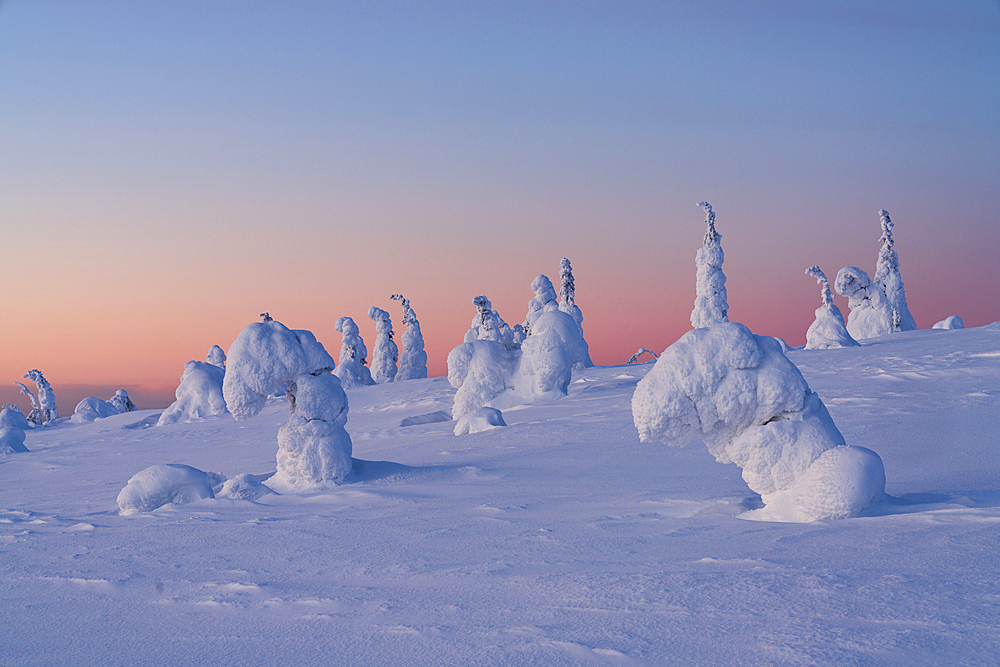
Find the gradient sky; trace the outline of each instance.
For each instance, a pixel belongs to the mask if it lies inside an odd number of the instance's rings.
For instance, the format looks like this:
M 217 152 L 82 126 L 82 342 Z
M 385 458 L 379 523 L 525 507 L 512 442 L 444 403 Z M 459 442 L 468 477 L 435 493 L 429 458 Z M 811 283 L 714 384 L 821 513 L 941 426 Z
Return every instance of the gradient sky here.
M 70 414 L 80 397 L 127 388 L 141 408 L 167 405 L 187 359 L 203 359 L 211 344 L 226 346 L 263 310 L 292 328 L 308 328 L 337 356 L 336 317 L 351 315 L 371 348 L 375 333 L 366 309 L 375 304 L 402 319 L 390 293 L 405 293 L 421 320 L 432 375 L 443 375 L 447 352 L 460 342 L 475 312 L 471 297 L 486 293 L 509 324 L 522 321 L 537 273 L 556 279 L 561 256 L 573 260 L 585 333 L 597 364 L 624 363 L 640 346 L 660 351 L 688 329 L 694 294 L 694 256 L 705 229 L 698 201 L 712 202 L 723 241 L 731 319 L 800 345 L 821 298 L 805 268 L 817 263 L 832 277 L 842 265 L 858 265 L 873 274 L 880 236 L 878 209 L 889 209 L 911 312 L 922 329 L 956 313 L 971 327 L 1000 320 L 1000 6 L 987 0 L 856 2 L 456 2 L 452 3 L 62 2 L 0 1 L 0 282 L 5 297 L 0 326 L 0 403 L 18 401 L 12 383 L 37 367 L 53 382 L 61 414 Z

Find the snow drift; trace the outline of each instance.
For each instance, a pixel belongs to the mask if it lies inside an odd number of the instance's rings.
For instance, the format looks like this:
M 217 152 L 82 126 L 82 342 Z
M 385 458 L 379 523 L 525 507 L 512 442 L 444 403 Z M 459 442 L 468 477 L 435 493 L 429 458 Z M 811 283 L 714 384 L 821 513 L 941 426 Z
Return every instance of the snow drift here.
M 186 363 L 178 387 L 175 392 L 176 400 L 161 414 L 156 426 L 161 426 L 219 415 L 228 411 L 223 392 L 223 385 L 226 372 L 223 368 L 215 364 L 191 360 Z
M 690 331 L 664 351 L 649 374 L 638 385 L 632 399 L 633 420 L 643 442 L 660 441 L 680 446 L 699 436 L 719 462 L 738 464 L 749 487 L 760 494 L 766 506 L 759 519 L 806 521 L 853 517 L 884 492 L 884 470 L 879 455 L 861 447 L 848 447 L 822 402 L 772 338 L 754 335 L 740 323 L 725 323 Z
M 131 514 L 152 511 L 169 504 L 182 504 L 215 497 L 212 487 L 226 480 L 223 476 L 213 473 L 207 473 L 187 465 L 177 464 L 167 464 L 148 467 L 132 476 L 116 498 L 121 514 Z
M 29 422 L 20 411 L 14 408 L 4 407 L 0 412 L 0 456 L 15 453 L 25 453 L 29 452 L 24 443 L 26 436 L 25 429 L 30 428 Z

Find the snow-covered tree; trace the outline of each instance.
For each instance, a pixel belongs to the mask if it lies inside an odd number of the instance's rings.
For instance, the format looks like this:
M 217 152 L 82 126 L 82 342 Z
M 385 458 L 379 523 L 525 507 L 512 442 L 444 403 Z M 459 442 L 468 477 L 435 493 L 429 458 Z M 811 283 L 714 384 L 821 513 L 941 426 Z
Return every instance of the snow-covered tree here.
M 840 269 L 834 284 L 837 293 L 848 298 L 850 310 L 846 327 L 850 335 L 857 341 L 887 335 L 895 332 L 892 310 L 882 290 L 872 283 L 867 273 L 860 268 L 848 266 Z
M 722 235 L 715 230 L 715 215 L 710 204 L 702 201 L 698 205 L 706 210 L 706 224 L 707 228 L 702 247 L 698 249 L 696 256 L 697 275 L 695 304 L 691 317 L 691 323 L 694 328 L 702 328 L 728 321 L 728 311 L 727 294 L 725 286 L 726 278 L 722 270 L 724 254 L 721 244 Z
M 529 300 L 527 313 L 522 326 L 529 337 L 532 333 L 532 326 L 537 318 L 545 312 L 558 309 L 557 295 L 551 282 L 547 276 L 540 274 L 532 281 L 531 286 L 534 296 Z
M 894 226 L 887 211 L 883 209 L 879 211 L 882 234 L 880 240 L 883 244 L 879 252 L 874 279 L 873 281 L 884 294 L 889 305 L 894 331 L 903 331 L 916 330 L 917 326 L 907 306 L 904 288 L 900 273 L 898 256 L 893 246 L 892 230 Z
M 581 331 L 581 343 L 577 355 L 575 367 L 580 368 L 588 368 L 594 365 L 589 354 L 589 346 L 584 337 L 582 327 L 583 317 L 581 309 L 575 303 L 575 280 L 572 270 L 570 259 L 562 258 L 560 265 L 560 276 L 561 284 L 559 309 L 573 317 Z
M 627 365 L 629 365 L 637 362 L 642 355 L 647 353 L 653 356 L 654 360 L 658 359 L 658 355 L 650 350 L 644 348 L 640 348 L 635 354 L 633 354 L 627 362 Z
M 797 368 L 786 358 L 774 338 L 754 335 L 740 323 L 722 323 L 688 332 L 662 354 L 651 371 L 638 384 L 632 399 L 633 420 L 643 442 L 658 441 L 680 446 L 699 436 L 720 463 L 737 463 L 749 488 L 760 494 L 764 502 L 763 519 L 806 521 L 852 517 L 884 494 L 884 467 L 879 456 L 867 448 L 848 446 L 819 397 L 811 390 Z
M 521 325 L 517 325 L 512 329 L 492 308 L 492 304 L 485 295 L 475 296 L 472 302 L 477 308 L 477 312 L 464 339 L 466 343 L 476 340 L 489 340 L 500 343 L 505 349 L 519 349 L 526 333 Z
M 26 437 L 25 429 L 30 427 L 28 421 L 16 407 L 4 406 L 0 411 L 0 456 L 15 453 L 25 453 L 29 452 L 24 444 Z
M 514 386 L 524 403 L 567 395 L 573 367 L 578 363 L 580 343 L 582 339 L 580 329 L 572 317 L 556 308 L 546 310 L 534 320 L 530 334 L 522 344 L 522 356 Z
M 176 400 L 160 416 L 156 426 L 163 426 L 180 422 L 187 422 L 227 413 L 227 407 L 223 392 L 223 386 L 226 370 L 215 364 L 191 360 L 185 364 L 179 385 L 175 392 Z
M 218 345 L 212 345 L 209 349 L 206 358 L 206 362 L 224 369 L 225 368 L 226 356 L 224 350 Z
M 128 395 L 126 390 L 122 389 L 118 389 L 113 397 L 106 401 L 109 405 L 115 408 L 120 413 L 135 411 L 138 410 Z
M 486 339 L 475 339 L 463 343 L 451 350 L 447 358 L 449 383 L 457 390 L 451 415 L 458 420 L 482 407 L 512 387 L 513 378 L 520 361 L 521 350 L 509 350 L 497 341 Z
M 841 311 L 834 303 L 828 279 L 819 267 L 814 265 L 808 268 L 805 273 L 815 278 L 821 288 L 821 306 L 815 310 L 815 319 L 808 329 L 806 335 L 807 341 L 804 349 L 821 349 L 858 346 L 857 341 L 853 339 L 845 326 Z
M 266 485 L 280 493 L 300 493 L 328 488 L 347 477 L 353 471 L 351 438 L 345 429 L 348 413 L 348 402 L 339 379 L 331 372 L 335 365 L 334 360 L 310 331 L 290 330 L 276 320 L 249 324 L 230 347 L 224 382 L 225 401 L 236 420 L 241 421 L 258 414 L 277 387 L 285 383 L 290 409 L 289 421 L 278 432 L 277 472 Z
M 388 312 L 373 306 L 368 310 L 368 317 L 375 322 L 377 336 L 373 347 L 371 367 L 373 380 L 378 384 L 394 382 L 397 372 L 398 348 L 393 339 L 392 323 Z
M 406 328 L 401 336 L 401 348 L 398 372 L 396 376 L 396 381 L 402 381 L 427 377 L 427 355 L 424 349 L 424 342 L 417 317 L 410 305 L 410 301 L 400 294 L 394 294 L 390 298 L 401 302 L 404 314 L 402 321 Z
M 55 420 L 59 417 L 54 394 L 50 385 L 39 370 L 35 369 L 29 371 L 23 377 L 32 381 L 36 384 L 38 395 L 38 404 L 41 416 L 42 423 L 49 423 Z
M 360 335 L 358 327 L 351 317 L 339 317 L 335 324 L 335 330 L 343 335 L 342 345 L 338 364 L 334 373 L 341 381 L 344 388 L 351 388 L 376 384 L 369 369 L 366 365 L 368 352 L 364 341 Z
M 32 427 L 40 425 L 43 423 L 44 419 L 36 397 L 26 386 L 26 385 L 20 382 L 14 382 L 14 384 L 20 387 L 20 393 L 27 396 L 31 405 L 31 409 L 26 419 L 30 423 Z

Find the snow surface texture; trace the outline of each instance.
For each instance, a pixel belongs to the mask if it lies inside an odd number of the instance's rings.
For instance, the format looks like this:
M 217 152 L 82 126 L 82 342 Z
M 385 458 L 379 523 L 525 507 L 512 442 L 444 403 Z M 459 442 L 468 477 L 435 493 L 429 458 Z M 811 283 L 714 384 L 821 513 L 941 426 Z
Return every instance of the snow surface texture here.
M 906 331 L 918 329 L 914 319 L 908 310 L 903 283 L 901 278 L 898 257 L 895 250 L 892 235 L 893 224 L 887 211 L 883 209 L 879 211 L 882 234 L 881 240 L 883 244 L 879 252 L 874 279 L 873 281 L 886 297 L 894 331 Z
M 806 270 L 806 274 L 815 278 L 821 287 L 822 304 L 815 312 L 815 319 L 807 331 L 805 349 L 825 349 L 856 346 L 860 345 L 852 337 L 845 326 L 843 317 L 838 307 L 834 304 L 828 279 L 818 266 L 815 265 Z
M 226 372 L 223 368 L 215 364 L 191 360 L 186 363 L 178 387 L 175 392 L 176 400 L 160 416 L 157 426 L 162 426 L 220 415 L 227 412 L 227 405 L 223 393 L 223 385 Z
M 964 329 L 964 321 L 958 316 L 954 315 L 934 324 L 932 328 L 935 329 L 944 329 L 948 330 L 959 329 Z
M 581 309 L 575 303 L 575 280 L 572 270 L 570 259 L 562 258 L 560 264 L 560 280 L 561 284 L 559 309 L 571 316 L 580 328 L 581 334 L 581 339 L 574 367 L 580 369 L 594 367 L 589 354 L 589 346 L 584 337 L 582 328 L 583 316 Z
M 269 487 L 280 493 L 304 493 L 331 488 L 352 472 L 352 440 L 344 428 L 348 414 L 347 399 L 339 379 L 330 372 L 334 365 L 333 359 L 309 331 L 288 329 L 277 320 L 248 324 L 230 347 L 224 386 L 225 400 L 235 419 L 241 421 L 257 415 L 266 403 L 269 395 L 283 383 L 287 385 L 287 394 L 291 407 L 288 422 L 278 431 L 277 473 L 267 481 Z
M 402 321 L 406 328 L 401 336 L 400 342 L 402 347 L 399 359 L 399 368 L 396 377 L 396 381 L 400 381 L 427 378 L 427 355 L 424 349 L 424 342 L 417 317 L 410 305 L 410 301 L 400 294 L 394 294 L 390 298 L 401 302 L 404 314 Z
M 286 399 L 271 399 L 255 419 L 240 422 L 220 419 L 178 424 L 170 430 L 121 428 L 162 411 L 142 410 L 83 425 L 60 424 L 27 432 L 29 452 L 0 460 L 0 661 L 7 665 L 265 665 L 387 667 L 482 665 L 633 665 L 906 667 L 934 665 L 996 667 L 1000 633 L 997 620 L 1000 451 L 996 415 L 1000 413 L 1000 325 L 959 330 L 901 332 L 871 346 L 788 353 L 849 442 L 876 450 L 885 461 L 889 499 L 856 519 L 802 524 L 738 520 L 759 503 L 734 465 L 719 465 L 699 440 L 681 448 L 640 444 L 628 405 L 637 383 L 654 364 L 592 368 L 575 373 L 566 398 L 502 412 L 508 426 L 456 439 L 453 421 L 399 427 L 401 419 L 450 409 L 456 391 L 442 377 L 380 385 L 349 394 L 354 454 L 365 468 L 348 483 L 317 496 L 265 495 L 255 501 L 211 498 L 133 517 L 119 516 L 115 496 L 132 474 L 154 463 L 176 462 L 229 475 L 274 471 L 275 433 L 289 418 Z
M 857 341 L 888 335 L 894 332 L 892 311 L 884 294 L 870 279 L 865 271 L 857 267 L 848 266 L 840 269 L 835 281 L 835 288 L 837 293 L 848 298 L 850 310 L 846 327 L 850 335 Z
M 879 456 L 863 448 L 848 448 L 819 396 L 812 392 L 799 371 L 783 354 L 779 345 L 770 337 L 756 336 L 740 323 L 726 323 L 690 331 L 663 352 L 651 372 L 638 385 L 632 400 L 633 419 L 643 442 L 662 441 L 672 445 L 684 445 L 694 437 L 701 437 L 718 462 L 738 464 L 749 487 L 761 495 L 766 507 L 760 516 L 771 520 L 804 521 L 845 518 L 855 515 L 884 493 L 884 471 Z
M 482 432 L 495 428 L 506 426 L 501 411 L 490 407 L 482 407 L 464 415 L 459 419 L 455 427 L 454 432 L 456 436 Z
M 722 235 L 715 230 L 715 215 L 710 204 L 705 201 L 697 204 L 706 210 L 706 232 L 702 247 L 698 249 L 696 256 L 696 299 L 690 322 L 694 328 L 701 328 L 728 321 L 728 310 L 727 295 L 725 286 L 726 278 L 722 270 L 724 255 L 721 245 Z
M 223 349 L 218 345 L 212 345 L 209 350 L 206 356 L 206 362 L 208 363 L 224 369 L 226 361 L 226 355 Z
M 391 320 L 388 312 L 373 306 L 368 310 L 368 317 L 374 321 L 377 334 L 372 354 L 371 370 L 372 376 L 376 383 L 382 384 L 394 381 L 397 373 L 398 349 L 396 344 L 392 339 L 393 333 Z
M 367 365 L 367 348 L 356 324 L 351 317 L 339 317 L 335 324 L 335 330 L 342 333 L 343 338 L 339 361 L 334 373 L 340 380 L 344 388 L 351 388 L 361 386 L 368 386 L 376 384 Z
M 187 465 L 175 464 L 150 466 L 132 476 L 116 498 L 121 514 L 126 515 L 152 511 L 169 504 L 184 504 L 208 498 L 214 498 L 213 481 L 218 481 L 218 476 L 209 474 Z
M 30 380 L 36 384 L 38 395 L 38 402 L 41 418 L 41 423 L 48 423 L 55 420 L 59 417 L 54 394 L 50 384 L 44 377 L 40 371 L 35 369 L 30 371 L 22 377 Z
M 29 452 L 24 444 L 26 436 L 25 429 L 30 427 L 28 421 L 20 411 L 5 407 L 0 412 L 0 456 L 16 453 L 25 453 Z

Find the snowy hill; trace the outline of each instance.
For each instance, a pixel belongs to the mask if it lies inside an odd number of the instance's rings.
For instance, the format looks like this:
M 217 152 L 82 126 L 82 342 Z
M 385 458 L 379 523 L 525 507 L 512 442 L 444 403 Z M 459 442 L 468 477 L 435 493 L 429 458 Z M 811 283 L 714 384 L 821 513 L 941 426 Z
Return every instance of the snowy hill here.
M 639 443 L 630 410 L 631 393 L 652 364 L 588 369 L 574 374 L 567 399 L 503 411 L 507 427 L 456 438 L 452 421 L 400 426 L 403 419 L 450 410 L 455 392 L 443 377 L 350 389 L 348 429 L 354 442 L 355 479 L 331 492 L 308 496 L 266 495 L 257 502 L 213 499 L 122 517 L 114 500 L 131 475 L 153 464 L 179 463 L 227 475 L 274 472 L 277 428 L 288 418 L 285 400 L 274 400 L 254 419 L 236 424 L 230 415 L 152 428 L 160 411 L 125 413 L 84 425 L 63 423 L 27 432 L 28 453 L 0 456 L 0 664 L 13 665 L 251 664 L 340 665 L 838 665 L 997 664 L 1000 647 L 1000 324 L 975 329 L 904 332 L 854 348 L 790 351 L 789 356 L 825 403 L 848 443 L 874 449 L 885 463 L 889 503 L 870 508 L 861 518 L 805 524 L 766 523 L 737 517 L 761 505 L 733 465 L 716 464 L 700 441 L 678 448 Z

